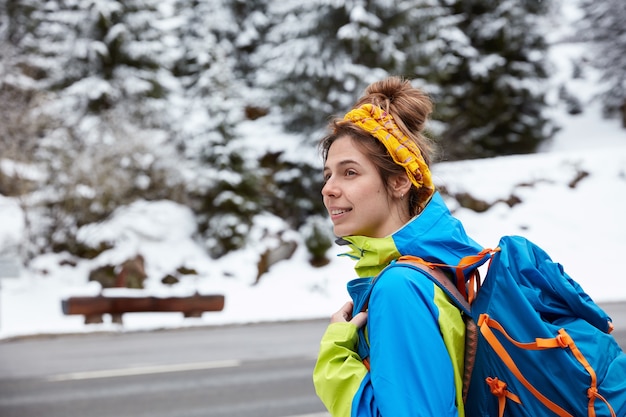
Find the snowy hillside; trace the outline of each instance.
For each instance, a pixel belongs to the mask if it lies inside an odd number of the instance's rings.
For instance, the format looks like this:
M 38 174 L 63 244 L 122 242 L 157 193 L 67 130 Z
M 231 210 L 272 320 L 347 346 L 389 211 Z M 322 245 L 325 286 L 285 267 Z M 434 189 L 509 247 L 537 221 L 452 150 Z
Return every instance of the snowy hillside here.
M 252 286 L 256 273 L 257 251 L 252 247 L 215 261 L 210 259 L 191 238 L 193 219 L 187 208 L 169 202 L 137 203 L 121 209 L 109 223 L 85 228 L 84 234 L 115 239 L 117 246 L 94 260 L 80 261 L 75 267 L 59 264 L 67 258 L 62 255 L 47 255 L 34 260 L 32 270 L 24 271 L 19 279 L 2 278 L 0 292 L 0 337 L 39 333 L 122 330 L 327 317 L 346 300 L 345 283 L 354 276 L 351 261 L 339 257 L 323 268 L 313 268 L 308 264 L 306 251 L 301 244 L 292 259 L 273 266 L 257 286 Z M 511 208 L 500 202 L 481 214 L 458 207 L 452 199 L 449 206 L 463 222 L 471 235 L 484 246 L 495 246 L 501 234 L 521 234 L 541 245 L 598 301 L 626 300 L 626 288 L 621 284 L 624 278 L 615 267 L 626 249 L 626 224 L 622 217 L 626 210 L 626 134 L 615 121 L 603 121 L 595 117 L 586 116 L 603 134 L 602 145 L 593 150 L 584 146 L 587 138 L 578 136 L 576 120 L 563 131 L 553 151 L 539 154 L 440 164 L 433 169 L 437 183 L 452 193 L 468 192 L 475 198 L 490 203 L 516 195 L 522 202 Z M 61 299 L 69 295 L 98 294 L 99 284 L 86 282 L 88 271 L 95 266 L 128 258 L 138 252 L 144 254 L 149 277 L 145 294 L 168 295 L 189 295 L 196 291 L 205 294 L 220 293 L 227 297 L 223 312 L 205 313 L 201 319 L 184 319 L 177 313 L 125 314 L 123 327 L 110 323 L 85 326 L 80 316 L 62 316 Z M 13 222 L 19 209 L 10 200 L 0 199 L 3 236 L 7 239 L 19 233 L 19 225 Z M 196 269 L 199 275 L 186 278 L 172 289 L 155 280 L 181 263 Z M 275 218 L 267 218 L 261 221 L 269 231 L 281 221 Z M 569 186 L 581 173 L 587 173 L 574 187 Z M 572 145 L 573 151 L 563 150 L 565 139 Z M 106 290 L 110 294 L 132 290 Z
M 329 252 L 331 263 L 321 268 L 310 267 L 302 238 L 294 232 L 286 237 L 300 244 L 292 258 L 274 265 L 255 286 L 260 245 L 272 246 L 272 239 L 260 239 L 287 228 L 282 219 L 268 215 L 255 218 L 247 248 L 215 260 L 192 238 L 196 223 L 190 208 L 169 201 L 137 202 L 119 208 L 108 221 L 83 227 L 79 236 L 87 243 L 112 242 L 115 246 L 92 259 L 78 259 L 67 254 L 47 254 L 35 258 L 27 269 L 15 270 L 10 257 L 0 261 L 0 338 L 35 334 L 133 330 L 327 317 L 346 301 L 345 283 L 354 277 L 352 261 L 334 256 L 342 249 L 334 246 Z M 550 117 L 562 128 L 552 141 L 538 154 L 435 164 L 433 171 L 436 184 L 451 195 L 467 195 L 488 209 L 479 213 L 460 206 L 456 199 L 447 198 L 450 209 L 461 219 L 472 237 L 486 247 L 494 247 L 503 234 L 522 234 L 543 247 L 597 301 L 626 301 L 623 271 L 618 267 L 626 248 L 626 149 L 626 132 L 617 120 L 604 120 L 599 105 L 594 99 L 599 77 L 590 70 L 582 78 L 572 79 L 572 60 L 585 51 L 581 44 L 555 43 L 551 50 L 554 66 L 549 95 L 551 102 Z M 90 270 L 103 265 L 119 263 L 138 254 L 144 255 L 147 275 L 145 290 L 107 289 L 104 294 L 184 295 L 220 293 L 226 296 L 225 310 L 187 319 L 176 313 L 125 314 L 123 326 L 109 322 L 85 326 L 81 316 L 63 316 L 60 301 L 69 296 L 98 294 L 101 290 L 99 284 L 87 280 Z M 237 126 L 240 143 L 253 150 L 255 146 L 276 147 L 292 155 L 291 159 L 312 159 L 317 155 L 296 155 L 302 150 L 295 145 L 289 150 L 287 143 L 298 143 L 279 129 L 270 115 Z M 0 249 L 16 247 L 24 237 L 23 215 L 18 200 L 0 196 Z M 582 114 L 570 115 L 558 100 L 559 87 L 566 84 L 585 106 Z M 185 276 L 174 286 L 165 285 L 160 279 L 182 265 L 198 273 Z M 517 203 L 510 207 L 505 201 Z

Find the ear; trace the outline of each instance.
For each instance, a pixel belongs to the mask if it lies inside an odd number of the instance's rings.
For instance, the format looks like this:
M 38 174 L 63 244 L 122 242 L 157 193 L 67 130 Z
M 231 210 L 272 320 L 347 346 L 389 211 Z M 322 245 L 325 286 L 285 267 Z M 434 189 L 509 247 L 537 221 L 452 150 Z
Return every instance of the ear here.
M 408 194 L 412 184 L 406 173 L 404 173 L 390 178 L 390 186 L 393 191 L 394 197 L 400 198 L 407 194 Z

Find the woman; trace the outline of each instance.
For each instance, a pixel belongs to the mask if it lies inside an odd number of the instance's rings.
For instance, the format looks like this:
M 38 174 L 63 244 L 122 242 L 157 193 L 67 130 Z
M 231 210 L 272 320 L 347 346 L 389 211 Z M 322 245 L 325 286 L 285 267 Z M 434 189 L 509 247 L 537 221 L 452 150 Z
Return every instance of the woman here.
M 333 417 L 465 416 L 461 394 L 465 327 L 459 311 L 441 290 L 419 271 L 403 268 L 390 268 L 373 280 L 386 266 L 402 255 L 414 255 L 429 261 L 456 266 L 461 258 L 478 253 L 483 248 L 468 237 L 459 221 L 452 217 L 433 185 L 429 168 L 433 150 L 422 131 L 433 108 L 428 96 L 405 80 L 392 76 L 369 86 L 350 112 L 342 119 L 331 123 L 331 133 L 321 141 L 324 166 L 323 200 L 334 226 L 334 232 L 349 249 L 345 255 L 355 259 L 358 278 L 348 283 L 348 291 L 352 299 L 334 314 L 321 342 L 313 377 L 317 393 Z

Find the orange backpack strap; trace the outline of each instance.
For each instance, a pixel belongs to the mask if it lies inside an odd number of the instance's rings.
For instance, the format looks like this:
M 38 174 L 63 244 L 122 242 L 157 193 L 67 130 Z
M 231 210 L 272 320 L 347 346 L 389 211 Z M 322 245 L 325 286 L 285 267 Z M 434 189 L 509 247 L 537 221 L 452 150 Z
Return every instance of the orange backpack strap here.
M 494 249 L 486 248 L 474 255 L 471 255 L 461 258 L 457 265 L 452 265 L 430 262 L 418 257 L 408 255 L 400 257 L 397 261 L 406 261 L 415 265 L 420 264 L 429 268 L 429 273 L 436 268 L 447 268 L 455 271 L 454 282 L 458 293 L 462 294 L 461 298 L 467 301 L 471 305 L 480 288 L 481 283 L 478 271 L 478 267 L 485 262 L 486 258 L 490 260 L 493 259 L 493 255 L 501 250 L 500 246 Z M 457 299 L 447 285 L 444 289 L 453 299 Z M 441 283 L 449 281 L 451 279 L 441 280 L 435 276 L 437 282 Z M 463 308 L 469 315 L 469 308 Z M 466 275 L 470 276 L 466 283 Z M 460 309 L 463 306 L 459 305 Z
M 491 318 L 486 314 L 481 314 L 478 321 L 478 326 L 485 339 L 517 379 L 538 399 L 549 409 L 558 416 L 565 417 L 572 417 L 572 415 L 547 398 L 526 379 L 509 354 L 506 349 L 500 342 L 491 329 L 499 331 L 505 338 L 515 346 L 522 349 L 531 350 L 542 350 L 556 348 L 569 348 L 578 361 L 586 369 L 590 376 L 590 385 L 587 391 L 587 395 L 589 399 L 588 406 L 588 416 L 591 417 L 595 416 L 594 402 L 597 398 L 602 401 L 607 405 L 612 417 L 615 417 L 615 413 L 608 401 L 598 393 L 597 384 L 597 378 L 594 370 L 565 329 L 560 329 L 558 335 L 553 338 L 537 338 L 534 342 L 522 343 L 517 341 L 510 337 L 503 327 L 495 320 Z
M 507 389 L 507 384 L 497 378 L 487 377 L 486 382 L 489 387 L 492 394 L 498 398 L 498 417 L 504 417 L 504 412 L 507 399 L 516 402 L 517 404 L 521 404 L 521 401 L 518 396 L 514 394 Z
M 448 276 L 440 269 L 437 267 L 446 266 L 448 265 L 432 263 L 426 261 L 419 257 L 406 255 L 399 258 L 398 262 L 403 263 L 407 263 L 422 270 L 427 273 L 426 275 L 440 287 L 465 314 L 470 315 L 471 308 L 465 294 L 465 291 L 461 292 Z

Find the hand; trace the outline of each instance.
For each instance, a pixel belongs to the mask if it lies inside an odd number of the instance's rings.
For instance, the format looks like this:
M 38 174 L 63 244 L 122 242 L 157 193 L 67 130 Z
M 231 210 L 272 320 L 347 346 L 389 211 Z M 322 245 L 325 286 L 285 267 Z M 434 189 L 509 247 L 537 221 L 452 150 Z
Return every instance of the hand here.
M 345 322 L 349 322 L 355 325 L 359 328 L 363 327 L 367 321 L 367 312 L 361 312 L 356 315 L 352 318 L 353 302 L 349 301 L 342 306 L 341 309 L 334 313 L 331 317 L 330 323 Z

